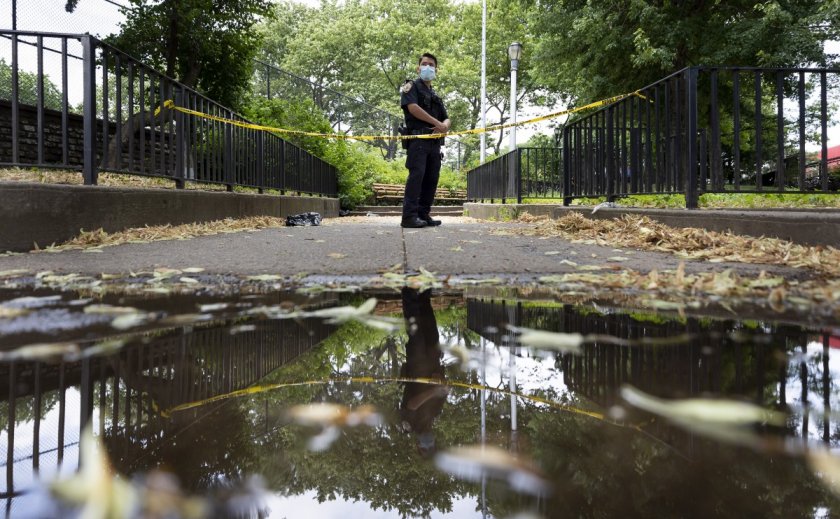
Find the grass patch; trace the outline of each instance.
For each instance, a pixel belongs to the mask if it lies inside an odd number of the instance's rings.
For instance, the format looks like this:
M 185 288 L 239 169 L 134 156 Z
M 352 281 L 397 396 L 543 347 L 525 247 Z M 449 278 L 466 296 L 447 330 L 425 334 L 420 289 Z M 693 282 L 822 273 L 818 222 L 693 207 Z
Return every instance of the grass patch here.
M 805 209 L 834 208 L 840 208 L 840 194 L 791 194 L 769 193 L 765 194 L 745 193 L 729 193 L 723 194 L 716 193 L 700 195 L 699 208 L 728 209 L 761 209 L 800 208 Z M 617 199 L 616 204 L 620 207 L 655 208 L 685 208 L 685 196 L 680 194 L 669 194 L 667 195 L 631 195 Z M 522 203 L 534 205 L 563 205 L 563 198 L 523 198 Z M 572 206 L 591 207 L 606 201 L 606 197 L 573 198 Z

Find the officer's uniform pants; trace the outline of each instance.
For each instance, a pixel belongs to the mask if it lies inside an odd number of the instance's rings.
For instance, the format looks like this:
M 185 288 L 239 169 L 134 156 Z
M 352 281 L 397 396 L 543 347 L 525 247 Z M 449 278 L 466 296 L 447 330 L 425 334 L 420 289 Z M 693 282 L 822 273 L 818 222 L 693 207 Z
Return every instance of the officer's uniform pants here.
M 407 153 L 406 166 L 409 172 L 406 183 L 402 217 L 404 219 L 416 216 L 423 217 L 429 216 L 437 187 L 441 165 L 441 158 L 440 145 L 438 139 L 413 139 L 410 143 Z

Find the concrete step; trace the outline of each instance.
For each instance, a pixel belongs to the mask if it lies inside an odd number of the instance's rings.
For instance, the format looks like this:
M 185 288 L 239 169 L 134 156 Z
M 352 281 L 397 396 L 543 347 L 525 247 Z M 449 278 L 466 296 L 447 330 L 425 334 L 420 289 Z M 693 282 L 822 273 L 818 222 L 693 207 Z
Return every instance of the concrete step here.
M 364 216 L 370 213 L 380 216 L 400 216 L 402 213 L 402 208 L 399 206 L 358 206 L 355 210 L 350 212 L 348 216 Z M 442 206 L 440 207 L 432 207 L 431 216 L 463 216 L 463 207 L 459 206 Z

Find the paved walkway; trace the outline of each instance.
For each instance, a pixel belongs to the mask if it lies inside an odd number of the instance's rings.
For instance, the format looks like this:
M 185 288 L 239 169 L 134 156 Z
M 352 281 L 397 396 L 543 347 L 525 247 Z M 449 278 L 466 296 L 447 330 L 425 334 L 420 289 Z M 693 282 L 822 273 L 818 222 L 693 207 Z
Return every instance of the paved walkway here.
M 528 224 L 487 222 L 460 217 L 442 217 L 443 225 L 435 228 L 400 229 L 398 217 L 352 217 L 329 220 L 321 227 L 292 227 L 200 237 L 178 241 L 162 241 L 106 247 L 99 253 L 68 251 L 56 253 L 34 253 L 0 258 L 0 270 L 27 269 L 34 272 L 50 270 L 60 273 L 100 274 L 148 271 L 158 267 L 178 268 L 201 267 L 209 274 L 228 274 L 241 275 L 270 274 L 290 276 L 303 273 L 326 277 L 372 276 L 401 264 L 404 271 L 417 271 L 421 267 L 441 275 L 472 276 L 516 275 L 521 277 L 577 271 L 563 259 L 582 265 L 617 265 L 641 271 L 675 269 L 681 260 L 671 254 L 640 251 L 571 243 L 562 239 L 500 234 L 496 231 Z M 808 274 L 801 270 L 756 265 L 686 261 L 686 272 L 733 269 L 742 274 L 755 275 L 763 269 L 792 278 Z M 624 261 L 610 261 L 617 256 L 628 258 Z

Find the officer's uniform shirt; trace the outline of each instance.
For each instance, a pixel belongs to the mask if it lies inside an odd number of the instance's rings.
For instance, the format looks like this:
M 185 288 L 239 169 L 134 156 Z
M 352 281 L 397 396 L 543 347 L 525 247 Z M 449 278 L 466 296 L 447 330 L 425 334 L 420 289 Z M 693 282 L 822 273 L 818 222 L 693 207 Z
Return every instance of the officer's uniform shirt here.
M 401 107 L 404 112 L 406 127 L 412 130 L 430 130 L 424 133 L 432 133 L 430 124 L 415 117 L 408 111 L 408 105 L 413 103 L 418 105 L 433 117 L 442 122 L 448 118 L 448 114 L 441 99 L 434 91 L 431 87 L 427 86 L 422 79 L 418 78 L 411 82 L 406 82 L 401 89 Z

